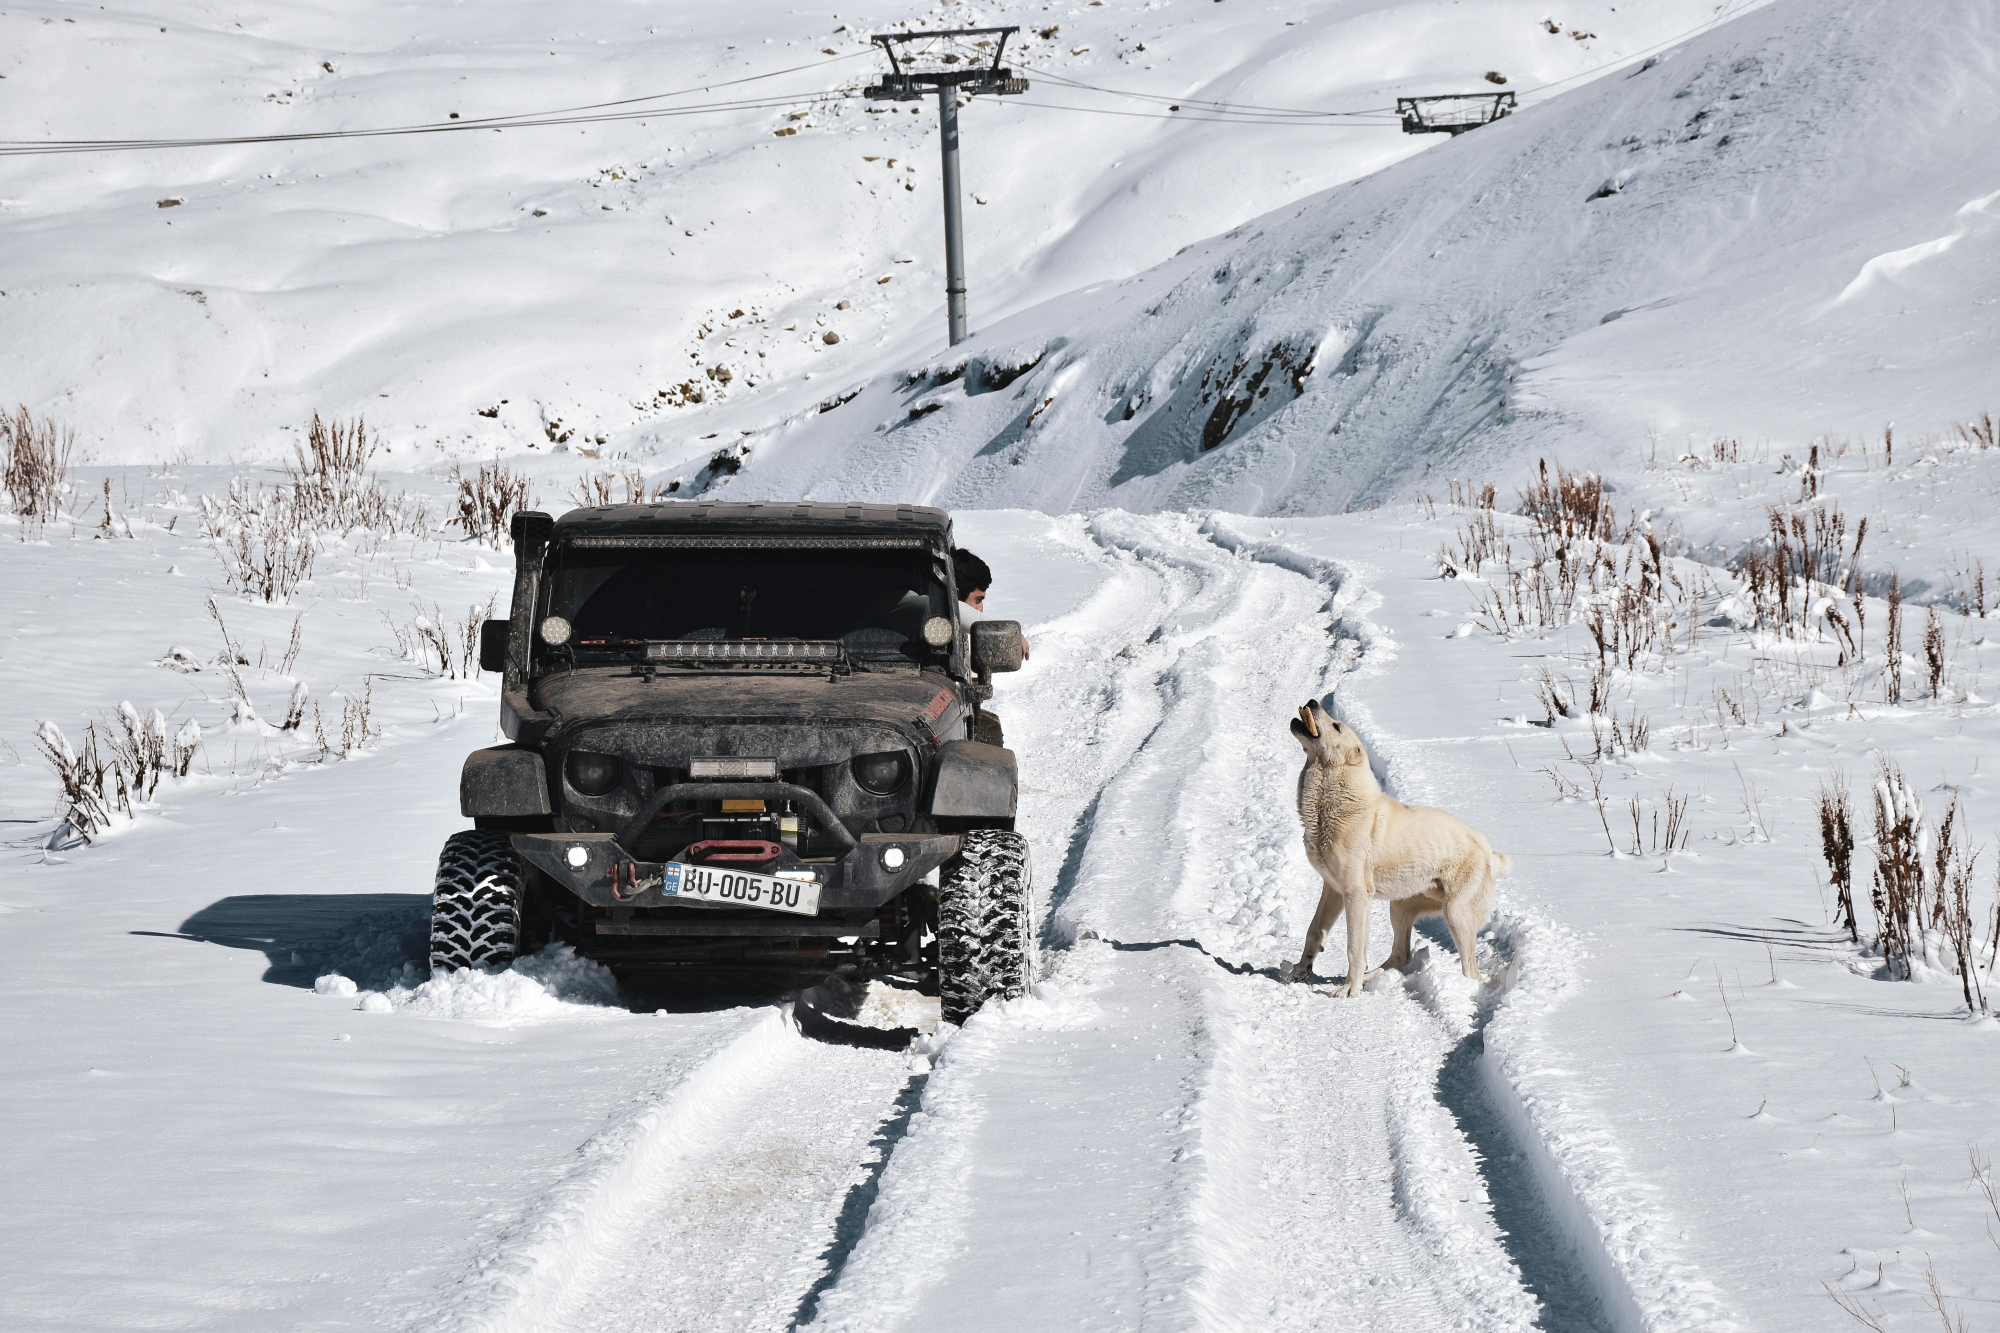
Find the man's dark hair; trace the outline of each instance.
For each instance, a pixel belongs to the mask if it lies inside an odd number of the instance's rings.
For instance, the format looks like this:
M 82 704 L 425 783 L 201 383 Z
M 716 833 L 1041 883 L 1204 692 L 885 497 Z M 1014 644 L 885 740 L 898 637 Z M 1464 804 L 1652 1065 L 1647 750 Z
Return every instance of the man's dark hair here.
M 958 595 L 961 599 L 978 589 L 991 589 L 991 571 L 982 559 L 965 548 L 955 548 L 952 554 L 953 574 Z

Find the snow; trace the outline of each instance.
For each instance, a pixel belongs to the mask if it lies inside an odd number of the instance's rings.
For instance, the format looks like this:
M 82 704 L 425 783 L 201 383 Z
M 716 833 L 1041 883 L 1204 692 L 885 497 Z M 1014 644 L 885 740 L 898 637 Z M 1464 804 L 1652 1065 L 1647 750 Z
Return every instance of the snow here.
M 1084 287 L 990 326 L 967 344 L 876 381 L 836 413 L 797 416 L 759 435 L 732 495 L 871 494 L 966 506 L 1218 508 L 1254 513 L 1327 514 L 1380 501 L 1441 472 L 1518 478 L 1538 455 L 1615 471 L 1730 436 L 1799 454 L 1819 436 L 1933 435 L 1989 406 L 2000 349 L 1994 343 L 1993 100 L 1975 94 L 1995 51 L 1990 10 L 1971 0 L 1904 9 L 1836 0 L 1787 0 L 1376 174 L 1285 204 L 1126 280 Z M 991 368 L 1035 367 L 997 389 Z
M 1966 1003 L 1946 937 L 1920 929 L 1904 981 L 1882 952 L 1869 896 L 1878 764 L 1895 761 L 1931 839 L 1956 800 L 1980 959 L 1995 930 L 1996 564 L 2000 452 L 1951 427 L 1988 407 L 1994 381 L 1992 15 L 1968 0 L 1915 8 L 1837 0 L 1547 13 L 1511 3 L 1173 4 L 945 6 L 927 22 L 1032 21 L 1035 96 L 966 110 L 975 340 L 940 354 L 930 119 L 805 98 L 861 71 L 861 36 L 905 11 L 533 9 L 12 10 L 1 94 L 24 136 L 324 128 L 562 106 L 838 59 L 780 87 L 801 100 L 699 120 L 0 161 L 0 298 L 14 395 L 76 426 L 87 458 L 45 532 L 0 516 L 1 1081 L 9 1328 L 1113 1328 L 1824 1329 L 1858 1314 L 1898 1330 L 1995 1309 L 1993 1017 Z M 1034 655 L 998 685 L 1040 896 L 1037 983 L 952 1029 L 928 999 L 881 985 L 715 992 L 625 980 L 558 945 L 505 969 L 428 972 L 425 897 L 465 751 L 495 742 L 496 685 L 417 643 L 508 595 L 511 558 L 441 527 L 451 458 L 511 457 L 549 508 L 604 467 L 689 479 L 716 450 L 748 448 L 712 494 L 936 500 L 997 572 L 988 613 L 1024 621 Z M 1513 862 L 1469 982 L 1441 925 L 1422 925 L 1411 967 L 1336 999 L 1340 957 L 1287 985 L 1318 890 L 1298 844 L 1288 719 L 1312 697 L 1359 731 L 1388 790 L 1477 824 Z M 201 523 L 232 487 L 269 486 L 312 410 L 370 415 L 386 480 L 432 516 L 399 532 L 324 532 L 310 577 L 272 603 L 233 589 Z M 1500 625 L 1494 607 L 1536 552 L 1518 492 L 1541 460 L 1603 469 L 1617 528 L 1600 580 L 1633 581 L 1654 537 L 1684 591 L 1665 641 L 1603 670 L 1585 624 Z M 1172 123 L 1027 104 L 1135 109 L 1060 78 L 1178 98 L 1347 108 L 1479 80 L 1496 65 L 1526 94 L 1519 115 L 1448 143 L 1380 130 Z M 1841 512 L 1850 541 L 1791 632 L 1733 569 L 1783 520 Z M 61 819 L 49 756 L 76 763 L 95 735 L 192 756 L 89 833 Z M 1817 793 L 1838 773 L 1855 792 L 1860 941 L 1839 927 L 1821 851 Z M 890 1050 L 808 1037 L 794 1004 L 918 1037 Z M 1499 555 L 1446 561 L 1481 520 L 1462 497 L 1493 480 Z M 699 405 L 667 406 L 654 392 L 716 365 L 733 375 Z M 1883 642 L 1892 579 L 1908 593 L 1900 659 Z M 1859 654 L 1843 652 L 1831 610 L 1866 614 Z M 1943 638 L 1934 689 L 1922 640 L 1932 612 Z
M 867 103 L 854 96 L 880 63 L 866 35 L 903 26 L 1023 26 L 1007 55 L 1034 85 L 1023 98 L 979 98 L 962 114 L 967 245 L 974 329 L 1084 285 L 1124 279 L 1246 219 L 1418 153 L 1434 141 L 1401 135 L 1385 109 L 1401 94 L 1482 90 L 1495 67 L 1531 99 L 1747 7 L 1685 0 L 1590 10 L 1553 35 L 1530 0 L 1305 0 L 1281 9 L 1189 0 L 1052 7 L 1026 0 L 800 9 L 768 0 L 658 12 L 594 0 L 567 6 L 308 5 L 241 14 L 186 0 L 82 9 L 33 0 L 0 16 L 9 39 L 0 98 L 14 140 L 281 134 L 435 123 L 644 98 L 661 116 L 607 124 L 0 161 L 0 338 L 44 350 L 10 362 L 9 394 L 75 425 L 83 448 L 105 463 L 278 459 L 312 412 L 365 416 L 388 434 L 399 461 L 590 449 L 691 477 L 716 450 L 927 355 L 944 331 L 935 108 Z M 1329 125 L 1219 124 L 1092 88 L 1256 106 L 1374 113 Z M 700 407 L 670 406 L 685 382 L 705 390 Z M 688 110 L 747 98 L 766 104 L 710 114 Z

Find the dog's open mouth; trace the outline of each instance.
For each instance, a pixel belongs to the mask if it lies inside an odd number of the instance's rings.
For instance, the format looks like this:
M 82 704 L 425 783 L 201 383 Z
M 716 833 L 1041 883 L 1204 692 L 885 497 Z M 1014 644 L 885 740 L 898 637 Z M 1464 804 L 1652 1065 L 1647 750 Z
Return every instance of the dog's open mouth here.
M 1321 734 L 1313 714 L 1312 705 L 1309 703 L 1299 709 L 1299 717 L 1309 735 L 1316 738 Z

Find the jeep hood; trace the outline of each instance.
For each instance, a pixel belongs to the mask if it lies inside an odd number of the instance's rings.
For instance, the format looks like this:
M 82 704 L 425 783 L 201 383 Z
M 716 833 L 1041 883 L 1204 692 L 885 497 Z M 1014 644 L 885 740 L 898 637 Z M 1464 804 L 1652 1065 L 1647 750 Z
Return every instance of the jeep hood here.
M 728 754 L 777 758 L 787 767 L 824 763 L 853 754 L 857 745 L 881 746 L 887 732 L 907 744 L 927 746 L 964 735 L 965 709 L 959 688 L 941 671 L 896 670 L 836 676 L 778 674 L 746 669 L 704 674 L 661 672 L 647 679 L 623 667 L 586 669 L 545 677 L 534 686 L 535 702 L 551 715 L 565 748 L 589 734 L 591 747 L 661 763 L 691 755 Z

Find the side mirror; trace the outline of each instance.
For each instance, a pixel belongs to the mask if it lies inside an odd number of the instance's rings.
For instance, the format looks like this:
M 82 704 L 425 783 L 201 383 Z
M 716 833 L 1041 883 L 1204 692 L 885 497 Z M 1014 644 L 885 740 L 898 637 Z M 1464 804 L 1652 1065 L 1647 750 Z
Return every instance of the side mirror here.
M 505 669 L 509 635 L 512 627 L 511 621 L 490 619 L 482 622 L 479 637 L 479 666 L 484 672 L 503 673 Z
M 994 672 L 1014 672 L 1022 667 L 1024 640 L 1021 625 L 1017 620 L 980 620 L 971 627 L 971 657 L 974 671 L 982 676 Z

